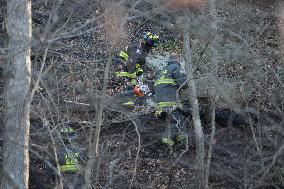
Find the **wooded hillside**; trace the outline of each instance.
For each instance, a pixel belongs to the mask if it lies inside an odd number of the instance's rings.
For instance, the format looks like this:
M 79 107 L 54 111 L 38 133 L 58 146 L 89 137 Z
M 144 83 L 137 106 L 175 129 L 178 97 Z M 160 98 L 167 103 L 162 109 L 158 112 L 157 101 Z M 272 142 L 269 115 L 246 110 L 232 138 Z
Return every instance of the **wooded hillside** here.
M 283 55 L 283 18 L 284 6 L 281 1 L 247 0 L 109 0 L 0 0 L 0 164 L 0 182 L 7 188 L 59 188 L 60 183 L 66 183 L 67 177 L 60 169 L 56 150 L 65 145 L 60 131 L 67 126 L 71 126 L 78 136 L 70 145 L 84 152 L 80 171 L 85 184 L 83 188 L 155 188 L 159 189 L 188 188 L 229 189 L 237 188 L 276 189 L 284 187 L 284 167 L 283 86 L 284 78 Z M 187 76 L 188 90 L 182 90 L 178 96 L 189 109 L 182 122 L 187 130 L 187 140 L 172 146 L 161 143 L 161 137 L 166 127 L 165 123 L 155 115 L 154 81 L 162 66 L 166 65 L 171 53 L 177 54 Z M 143 76 L 153 95 L 149 97 L 143 97 L 140 104 L 131 109 L 122 105 L 125 95 L 122 91 L 127 85 L 114 77 L 114 69 L 113 58 L 120 52 L 139 42 L 147 31 L 159 34 L 159 45 L 151 50 L 147 58 Z M 17 7 L 19 2 L 31 4 L 31 13 L 27 12 Z M 32 28 L 31 38 L 28 29 L 17 28 L 22 19 L 27 22 L 26 28 Z M 29 149 L 30 162 L 24 154 Z M 29 60 L 31 60 L 31 73 L 29 73 Z M 31 24 L 26 18 L 31 15 Z M 17 64 L 11 63 L 18 58 Z M 196 87 L 196 99 L 193 91 Z M 193 104 L 198 105 L 196 110 Z

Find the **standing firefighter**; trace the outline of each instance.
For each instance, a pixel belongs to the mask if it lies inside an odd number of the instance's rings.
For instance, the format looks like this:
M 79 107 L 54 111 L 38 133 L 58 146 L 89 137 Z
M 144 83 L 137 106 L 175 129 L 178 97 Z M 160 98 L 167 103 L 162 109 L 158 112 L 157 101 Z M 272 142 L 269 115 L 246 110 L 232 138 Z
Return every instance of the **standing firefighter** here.
M 183 131 L 183 123 L 182 108 L 182 104 L 177 101 L 176 95 L 177 91 L 182 84 L 187 80 L 185 74 L 181 73 L 181 68 L 180 64 L 177 60 L 177 56 L 174 54 L 171 55 L 167 65 L 161 70 L 159 74 L 156 78 L 154 85 L 155 91 L 155 99 L 157 104 L 156 109 L 156 115 L 167 123 L 167 127 L 166 131 L 163 136 L 162 142 L 171 145 L 173 145 L 175 141 L 181 140 L 185 138 L 185 135 Z M 181 88 L 186 88 L 188 85 L 183 85 L 185 86 Z
M 83 151 L 76 146 L 75 147 L 74 140 L 78 138 L 73 128 L 69 126 L 66 126 L 60 130 L 60 135 L 64 143 L 60 142 L 61 144 L 56 150 L 60 172 L 62 176 L 63 184 L 63 188 L 66 189 L 80 189 L 83 187 L 84 179 L 83 174 L 81 168 L 82 159 L 84 156 Z

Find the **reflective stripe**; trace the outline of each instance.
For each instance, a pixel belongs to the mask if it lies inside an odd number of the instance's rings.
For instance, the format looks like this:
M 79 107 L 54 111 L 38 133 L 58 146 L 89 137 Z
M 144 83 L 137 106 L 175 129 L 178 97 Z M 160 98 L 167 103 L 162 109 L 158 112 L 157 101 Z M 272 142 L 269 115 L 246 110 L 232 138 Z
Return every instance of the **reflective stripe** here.
M 127 77 L 132 78 L 132 79 L 136 77 L 136 73 L 133 73 L 131 74 L 127 72 L 123 71 L 121 72 L 115 72 L 115 75 L 119 77 Z
M 174 145 L 174 141 L 173 141 L 169 138 L 164 137 L 163 139 L 162 137 L 162 141 L 165 145 L 166 144 L 170 146 Z
M 165 107 L 170 106 L 174 106 L 178 103 L 174 102 L 161 102 L 157 103 L 158 105 L 158 107 Z
M 75 165 L 64 165 L 60 166 L 60 171 L 64 172 L 65 171 L 79 171 L 79 167 Z
M 132 107 L 134 107 L 134 102 L 127 102 L 123 103 L 123 106 Z
M 129 57 L 128 54 L 123 51 L 120 51 L 119 56 L 125 60 L 128 60 Z
M 130 83 L 133 85 L 136 85 L 137 83 L 136 79 L 131 79 Z
M 186 141 L 187 137 L 185 134 L 181 134 L 177 136 L 176 139 L 178 141 Z
M 74 129 L 70 127 L 66 127 L 68 128 L 62 128 L 60 131 L 60 132 L 65 133 L 70 133 L 74 132 Z
M 132 101 L 123 103 L 125 105 L 134 105 L 134 102 L 130 102 Z
M 178 102 L 179 103 L 175 102 L 159 102 L 158 104 L 157 102 L 156 112 L 155 110 L 155 115 L 159 116 L 163 111 L 166 111 L 162 108 L 169 107 L 171 111 L 175 110 L 177 108 L 181 108 L 181 109 L 183 108 L 182 104 Z
M 143 73 L 143 70 L 141 68 L 137 68 L 136 73 L 136 74 Z
M 136 75 L 142 74 L 144 72 L 140 65 L 141 64 L 136 64 L 135 69 L 136 67 Z
M 175 79 L 167 79 L 161 78 L 163 79 L 159 79 L 155 81 L 154 86 L 162 84 L 170 84 L 175 85 L 176 84 L 174 80 Z

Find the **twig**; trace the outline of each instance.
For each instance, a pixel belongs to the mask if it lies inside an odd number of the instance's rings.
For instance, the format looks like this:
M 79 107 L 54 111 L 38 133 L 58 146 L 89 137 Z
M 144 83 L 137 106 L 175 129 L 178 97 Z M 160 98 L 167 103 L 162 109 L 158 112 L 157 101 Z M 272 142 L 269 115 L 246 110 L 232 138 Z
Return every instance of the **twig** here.
M 176 160 L 173 164 L 174 165 L 176 165 L 184 154 L 187 152 L 188 152 L 189 148 L 189 140 L 187 135 L 186 140 L 186 146 L 185 150 L 182 151 Z
M 109 167 L 108 165 L 109 173 L 109 177 L 108 182 L 105 188 L 110 188 L 110 187 L 113 183 L 113 170 L 115 165 L 119 162 L 120 158 L 118 158 L 110 162 Z
M 216 103 L 218 99 L 218 96 L 216 96 L 215 99 L 212 99 L 211 104 L 212 105 L 211 108 L 212 108 L 211 113 L 211 123 L 212 129 L 210 137 L 209 147 L 206 161 L 205 174 L 205 189 L 207 189 L 210 187 L 208 186 L 209 178 L 210 164 L 211 160 L 212 152 L 214 141 L 216 126 L 215 117 Z
M 85 176 L 85 186 L 82 188 L 87 189 L 88 187 L 90 180 L 92 168 L 94 164 L 96 159 L 98 159 L 99 153 L 99 142 L 101 127 L 102 122 L 103 112 L 105 108 L 105 104 L 107 87 L 108 80 L 110 72 L 110 67 L 112 59 L 112 56 L 114 49 L 117 45 L 119 41 L 119 37 L 116 37 L 113 42 L 112 45 L 110 52 L 110 55 L 107 62 L 104 73 L 104 77 L 103 84 L 101 101 L 99 103 L 98 110 L 96 116 L 96 121 L 95 126 L 96 124 L 95 132 L 94 141 L 92 140 L 93 136 L 93 128 L 90 128 L 89 142 L 88 151 L 89 158 L 86 165 Z M 134 9 L 135 7 L 140 1 L 135 1 L 137 2 L 129 9 Z M 126 15 L 123 20 L 124 22 L 121 26 L 122 28 L 126 21 Z
M 255 131 L 253 126 L 253 122 L 250 114 L 248 112 L 248 115 L 249 123 L 252 134 L 253 140 L 255 144 L 258 154 L 261 160 L 262 165 L 262 169 L 264 165 L 264 160 L 263 155 L 261 151 L 261 149 L 259 145 L 262 145 L 260 144 L 259 144 L 257 140 Z M 245 103 L 246 107 L 246 111 L 249 112 L 249 108 L 248 104 L 246 100 L 243 96 L 242 94 L 241 96 Z
M 58 171 L 59 175 L 61 175 L 60 169 L 59 166 L 59 162 L 56 150 L 56 147 L 54 139 L 52 133 L 51 135 L 51 130 L 49 124 L 48 125 L 46 120 L 44 124 L 46 124 L 48 129 L 49 133 L 51 139 L 54 152 L 55 159 L 57 171 Z M 59 189 L 63 189 L 63 184 L 62 179 L 63 178 L 59 177 Z
M 276 152 L 273 157 L 271 164 L 267 166 L 262 176 L 257 182 L 255 186 L 253 187 L 253 184 L 250 185 L 250 189 L 251 188 L 257 188 L 263 185 L 262 184 L 263 181 L 267 176 L 271 170 L 273 166 L 274 166 L 276 162 L 278 157 L 282 155 L 284 152 L 284 142 L 281 146 Z
M 193 122 L 196 140 L 196 146 L 197 144 L 196 153 L 196 158 L 198 169 L 198 175 L 199 189 L 204 189 L 204 135 L 202 126 L 199 113 L 199 103 L 198 103 L 196 87 L 195 83 L 193 79 L 192 65 L 192 61 L 190 43 L 190 37 L 188 32 L 188 28 L 186 28 L 183 34 L 184 53 L 185 65 L 187 76 L 189 80 L 188 84 L 189 86 L 189 100 L 192 107 L 192 111 L 191 111 Z M 189 21 L 187 21 L 187 24 L 189 24 Z
M 137 133 L 138 139 L 138 148 L 136 153 L 135 164 L 133 172 L 132 178 L 130 182 L 129 189 L 131 189 L 133 185 L 134 180 L 136 175 L 138 164 L 139 155 L 141 148 L 141 137 L 140 133 L 138 129 L 138 127 L 134 120 L 132 120 L 133 124 L 134 124 L 136 133 Z

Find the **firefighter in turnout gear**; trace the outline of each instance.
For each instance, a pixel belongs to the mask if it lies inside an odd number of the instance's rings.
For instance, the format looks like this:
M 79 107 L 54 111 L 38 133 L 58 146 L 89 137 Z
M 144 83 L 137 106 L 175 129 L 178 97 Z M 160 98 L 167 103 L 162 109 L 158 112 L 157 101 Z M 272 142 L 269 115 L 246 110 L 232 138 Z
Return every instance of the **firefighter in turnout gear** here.
M 116 76 L 127 77 L 133 79 L 143 74 L 143 70 L 142 67 L 145 63 L 147 57 L 151 49 L 156 46 L 159 42 L 159 37 L 157 34 L 153 34 L 150 32 L 146 32 L 141 40 L 137 43 L 133 43 L 127 50 L 127 52 L 121 51 L 118 53 L 114 60 L 115 67 L 116 66 L 120 65 L 120 67 L 121 71 L 117 71 L 115 74 Z
M 116 77 L 119 81 L 124 83 L 129 82 L 136 79 L 136 72 L 130 73 L 128 71 L 126 66 L 127 62 L 129 59 L 129 57 L 127 53 L 123 51 L 120 51 L 113 60 L 114 65 L 115 69 L 115 73 L 114 73 Z
M 114 60 L 115 71 L 115 75 L 117 79 L 116 82 L 120 83 L 125 84 L 123 91 L 119 96 L 124 106 L 134 107 L 135 104 L 139 104 L 140 99 L 139 98 L 144 96 L 149 91 L 148 86 L 143 83 L 143 76 L 142 76 L 144 72 L 142 68 L 142 64 L 144 66 L 146 57 L 152 48 L 158 44 L 159 39 L 158 35 L 147 32 L 143 37 L 143 38 L 139 43 L 135 43 L 129 48 L 127 52 L 120 51 Z
M 179 141 L 180 140 L 185 139 L 186 135 L 184 133 L 183 120 L 184 118 L 182 114 L 182 110 L 183 108 L 182 103 L 177 101 L 176 94 L 179 87 L 183 84 L 183 89 L 187 87 L 185 83 L 186 79 L 186 75 L 181 72 L 181 65 L 177 60 L 177 56 L 174 54 L 172 54 L 168 63 L 160 72 L 156 78 L 154 85 L 155 92 L 156 110 L 156 115 L 167 123 L 167 128 L 162 139 L 162 142 L 171 145 L 173 145 L 175 141 Z
M 58 161 L 60 172 L 63 178 L 62 177 L 63 183 L 63 188 L 66 189 L 80 189 L 82 188 L 84 183 L 84 179 L 81 168 L 82 160 L 85 156 L 85 155 L 82 149 L 79 149 L 75 147 L 73 143 L 76 138 L 77 140 L 77 136 L 73 128 L 69 126 L 64 126 L 60 131 L 60 135 L 64 144 L 58 146 L 56 150 Z
M 134 44 L 128 48 L 128 53 L 130 58 L 126 65 L 127 67 L 128 72 L 131 73 L 137 72 L 138 68 L 139 69 L 138 76 L 142 75 L 143 73 L 142 67 L 144 66 L 146 61 L 146 57 L 147 57 L 152 48 L 157 46 L 159 42 L 159 37 L 157 34 L 153 34 L 150 32 L 146 32 L 140 42 Z
M 115 81 L 119 88 L 121 88 L 118 95 L 119 99 L 122 101 L 122 105 L 123 105 L 127 107 L 133 107 L 134 105 L 134 95 L 133 90 L 137 84 L 137 75 L 144 71 L 139 67 L 137 67 L 135 71 L 132 73 L 128 72 L 126 65 L 130 58 L 129 57 L 127 53 L 121 50 L 113 60 L 115 72 L 114 73 L 115 77 Z

